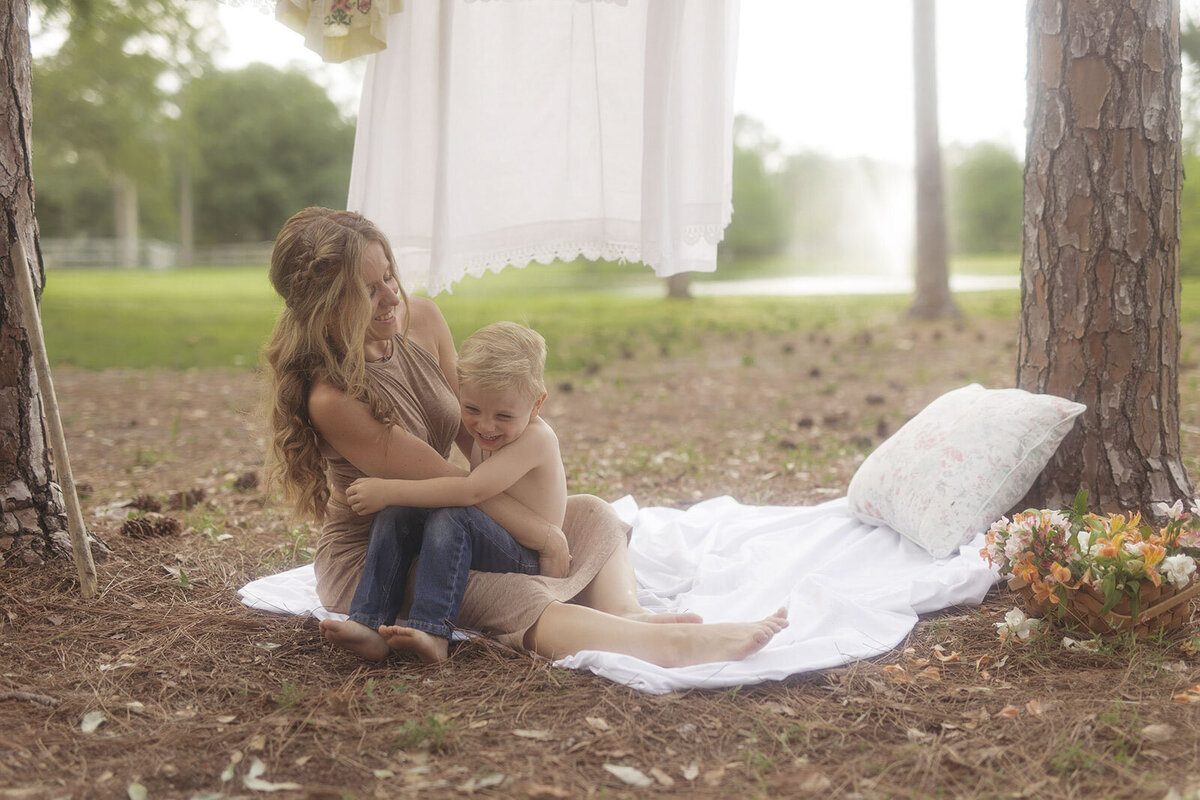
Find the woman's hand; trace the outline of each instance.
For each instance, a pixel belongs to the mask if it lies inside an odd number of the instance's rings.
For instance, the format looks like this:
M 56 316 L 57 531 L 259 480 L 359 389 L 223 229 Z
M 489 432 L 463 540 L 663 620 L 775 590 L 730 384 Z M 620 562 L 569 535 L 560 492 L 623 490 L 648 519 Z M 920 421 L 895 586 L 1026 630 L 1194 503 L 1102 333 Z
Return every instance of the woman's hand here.
M 353 510 L 362 517 L 377 512 L 387 506 L 384 480 L 376 478 L 367 477 L 357 479 L 347 488 L 346 493 L 348 503 Z
M 548 529 L 546 538 L 539 550 L 539 570 L 541 575 L 556 578 L 566 578 L 570 569 L 570 556 L 566 537 L 560 528 L 547 523 Z

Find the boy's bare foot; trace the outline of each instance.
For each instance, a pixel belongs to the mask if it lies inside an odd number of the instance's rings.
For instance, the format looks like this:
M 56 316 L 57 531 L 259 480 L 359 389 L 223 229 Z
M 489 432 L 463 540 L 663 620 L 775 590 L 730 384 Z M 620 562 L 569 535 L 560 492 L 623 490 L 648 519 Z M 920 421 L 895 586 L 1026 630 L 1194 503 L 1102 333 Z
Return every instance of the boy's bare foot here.
M 435 664 L 444 661 L 448 655 L 448 640 L 421 630 L 397 626 L 380 626 L 379 634 L 390 648 L 396 651 L 414 653 L 423 664 Z
M 387 643 L 379 633 L 360 623 L 348 620 L 343 621 L 326 619 L 319 622 L 319 628 L 324 637 L 336 646 L 354 653 L 363 658 L 374 661 L 382 661 L 389 655 L 390 649 Z
M 657 624 L 699 624 L 704 621 L 700 615 L 688 612 L 674 613 L 653 613 L 645 611 L 623 615 L 626 619 Z
M 757 622 L 739 623 L 718 623 L 703 625 L 680 625 L 672 627 L 667 633 L 666 651 L 660 664 L 666 667 L 680 667 L 715 662 L 741 660 L 760 650 L 780 631 L 788 625 L 786 608 L 780 608 L 770 616 Z

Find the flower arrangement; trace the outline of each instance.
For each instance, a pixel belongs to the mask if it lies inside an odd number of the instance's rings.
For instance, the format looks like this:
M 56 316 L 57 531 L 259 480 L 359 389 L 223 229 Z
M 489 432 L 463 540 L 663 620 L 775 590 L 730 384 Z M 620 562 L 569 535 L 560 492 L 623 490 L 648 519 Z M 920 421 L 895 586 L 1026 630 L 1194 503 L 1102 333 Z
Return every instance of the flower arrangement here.
M 989 528 L 982 554 L 1003 573 L 1011 573 L 1010 586 L 1020 592 L 1031 615 L 1051 614 L 1060 620 L 1068 618 L 1097 633 L 1177 627 L 1186 617 L 1187 601 L 1199 588 L 1196 559 L 1200 556 L 1200 504 L 1194 502 L 1186 511 L 1181 500 L 1161 508 L 1167 523 L 1157 526 L 1143 523 L 1139 513 L 1099 515 L 1086 513 L 1086 493 L 1081 492 L 1069 511 L 1031 510 L 1000 519 Z

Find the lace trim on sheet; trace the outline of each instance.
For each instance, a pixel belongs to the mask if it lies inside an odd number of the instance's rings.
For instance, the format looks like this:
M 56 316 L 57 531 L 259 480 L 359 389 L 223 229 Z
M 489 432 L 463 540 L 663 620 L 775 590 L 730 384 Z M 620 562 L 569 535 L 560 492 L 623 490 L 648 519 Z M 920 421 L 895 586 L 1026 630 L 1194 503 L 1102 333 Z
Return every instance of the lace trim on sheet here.
M 684 271 L 711 271 L 715 269 L 715 258 L 711 261 L 680 260 L 674 270 L 664 271 L 657 269 L 662 256 L 660 247 L 644 254 L 639 244 L 590 241 L 563 241 L 464 255 L 455 260 L 455 275 L 450 277 L 428 275 L 425 281 L 417 281 L 431 296 L 443 292 L 452 293 L 453 284 L 467 276 L 478 278 L 490 272 L 497 273 L 507 267 L 523 268 L 532 263 L 549 264 L 556 260 L 570 261 L 580 257 L 590 260 L 601 260 L 622 263 L 641 260 L 661 277 Z M 703 241 L 714 249 L 723 238 L 725 225 L 698 225 L 685 227 L 682 233 L 684 243 L 695 245 Z

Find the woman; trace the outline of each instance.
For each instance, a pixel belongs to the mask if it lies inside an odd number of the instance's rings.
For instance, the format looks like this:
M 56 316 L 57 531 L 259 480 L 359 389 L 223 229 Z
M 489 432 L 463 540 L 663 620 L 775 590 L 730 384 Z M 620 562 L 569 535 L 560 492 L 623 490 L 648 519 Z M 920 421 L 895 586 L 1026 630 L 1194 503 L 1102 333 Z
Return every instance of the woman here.
M 392 565 L 367 562 L 370 517 L 359 517 L 346 503 L 345 490 L 354 479 L 365 476 L 414 479 L 465 474 L 447 461 L 452 443 L 469 447 L 470 435 L 460 430 L 453 341 L 443 316 L 431 299 L 408 297 L 399 286 L 389 245 L 380 231 L 359 214 L 311 207 L 294 215 L 282 228 L 272 253 L 271 282 L 286 302 L 265 353 L 271 379 L 274 470 L 298 512 L 322 522 L 314 564 L 319 598 L 329 610 L 347 613 L 366 564 L 371 573 Z M 570 497 L 562 531 L 503 494 L 480 505 L 482 511 L 522 541 L 545 541 L 543 550 L 555 554 L 565 577 L 471 572 L 456 624 L 553 659 L 588 649 L 624 653 L 665 667 L 741 659 L 756 651 L 787 624 L 783 609 L 756 623 L 701 624 L 695 615 L 652 615 L 639 605 L 626 543 L 627 528 L 598 497 Z M 325 620 L 320 629 L 332 643 L 370 658 L 382 658 L 392 649 L 414 652 L 428 662 L 445 657 L 414 629 Z

